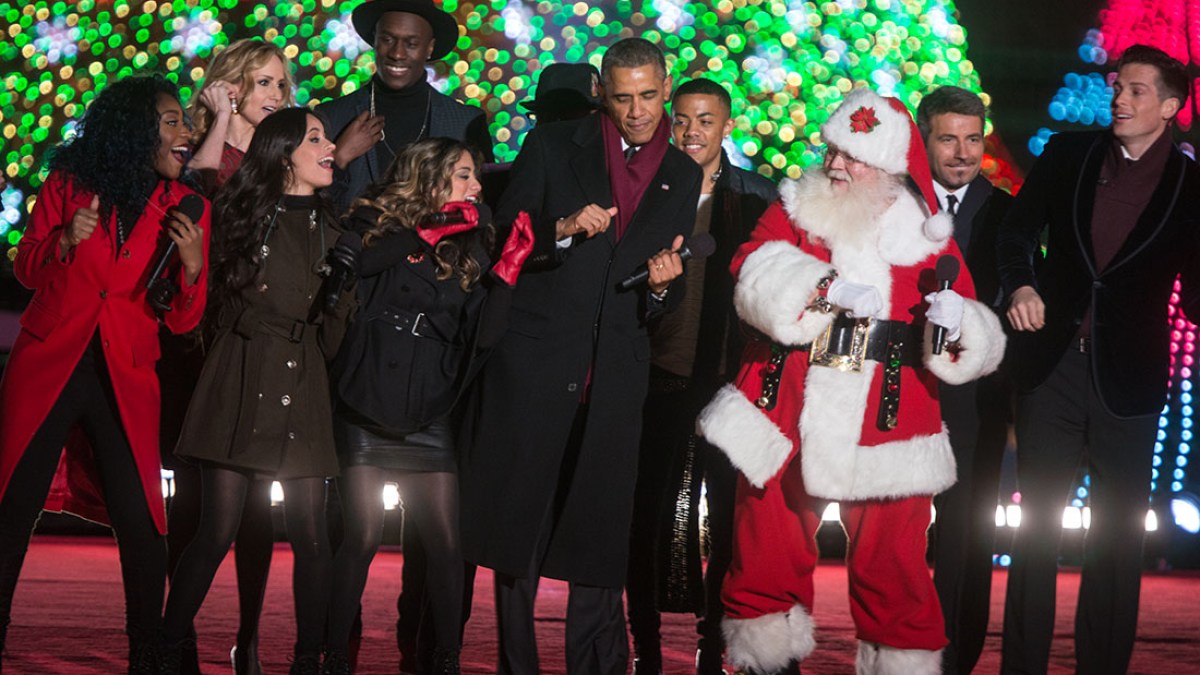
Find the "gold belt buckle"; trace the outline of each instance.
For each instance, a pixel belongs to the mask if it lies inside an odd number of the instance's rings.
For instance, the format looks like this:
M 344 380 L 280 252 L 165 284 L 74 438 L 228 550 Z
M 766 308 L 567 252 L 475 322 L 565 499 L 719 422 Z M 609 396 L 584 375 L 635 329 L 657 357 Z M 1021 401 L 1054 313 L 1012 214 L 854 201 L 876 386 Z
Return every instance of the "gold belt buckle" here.
M 810 364 L 834 368 L 843 372 L 862 372 L 868 346 L 869 334 L 873 321 L 871 317 L 853 319 L 853 323 L 850 353 L 845 355 L 829 353 L 829 344 L 834 327 L 832 323 L 818 338 L 813 341 L 810 351 Z

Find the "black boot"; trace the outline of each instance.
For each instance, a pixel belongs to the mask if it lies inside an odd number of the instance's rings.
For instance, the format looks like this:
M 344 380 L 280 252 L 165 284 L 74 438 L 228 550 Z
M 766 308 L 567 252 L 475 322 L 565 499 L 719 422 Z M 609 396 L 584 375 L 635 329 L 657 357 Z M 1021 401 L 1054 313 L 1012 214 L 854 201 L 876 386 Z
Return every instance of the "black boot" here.
M 351 675 L 353 671 L 350 664 L 348 652 L 341 650 L 330 650 L 326 652 L 321 671 L 322 675 Z
M 128 675 L 159 675 L 160 667 L 160 660 L 158 646 L 155 640 L 130 639 Z
M 724 670 L 723 665 L 723 649 L 701 639 L 701 644 L 697 651 L 696 658 L 696 675 L 728 675 L 728 671 Z
M 461 650 L 456 648 L 445 648 L 439 647 L 434 650 L 433 657 L 433 666 L 432 675 L 460 675 L 461 672 L 460 667 L 459 658 Z
M 158 643 L 158 674 L 163 675 L 180 675 L 185 654 L 189 651 L 195 652 L 196 648 L 195 641 L 189 637 L 176 641 L 163 640 Z
M 288 674 L 291 675 L 321 675 L 321 669 L 320 658 L 318 654 L 296 654 Z

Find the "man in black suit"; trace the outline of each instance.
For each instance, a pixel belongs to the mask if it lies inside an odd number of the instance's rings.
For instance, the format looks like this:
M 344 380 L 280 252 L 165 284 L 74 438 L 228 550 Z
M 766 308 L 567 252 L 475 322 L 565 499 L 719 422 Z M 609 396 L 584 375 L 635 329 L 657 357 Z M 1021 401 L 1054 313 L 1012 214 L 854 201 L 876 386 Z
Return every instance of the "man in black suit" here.
M 744 343 L 733 307 L 733 281 L 728 269 L 735 250 L 747 239 L 758 218 L 778 196 L 775 185 L 761 175 L 732 166 L 721 144 L 733 129 L 731 97 L 722 86 L 708 79 L 694 79 L 677 88 L 672 100 L 673 142 L 702 168 L 704 176 L 693 234 L 708 232 L 716 241 L 716 252 L 705 260 L 690 262 L 685 272 L 688 292 L 680 309 L 662 317 L 652 329 L 650 389 L 643 412 L 646 419 L 655 421 L 643 428 L 632 529 L 627 590 L 629 627 L 634 641 L 636 675 L 653 675 L 662 671 L 659 607 L 667 611 L 694 611 L 701 616 L 696 671 L 699 675 L 721 675 L 723 654 L 721 584 L 731 558 L 735 473 L 726 456 L 695 435 L 695 418 L 703 407 L 735 373 Z M 701 576 L 698 507 L 702 479 L 707 492 L 709 559 Z M 681 519 L 688 527 L 674 527 Z
M 934 526 L 934 582 L 943 612 L 949 644 L 943 652 L 943 671 L 948 675 L 969 674 L 978 661 L 986 636 L 990 597 L 995 526 L 994 519 L 1002 461 L 1011 414 L 1011 388 L 1002 369 L 992 374 L 963 385 L 940 384 L 941 411 L 949 432 L 957 469 L 957 483 L 933 499 L 937 514 Z M 923 97 L 917 111 L 917 124 L 925 142 L 935 192 L 940 206 L 954 217 L 954 237 L 964 255 L 980 301 L 1002 315 L 1002 303 L 995 257 L 997 232 L 1012 197 L 992 185 L 980 172 L 984 151 L 985 105 L 976 93 L 954 86 L 944 86 Z
M 1128 666 L 1136 631 L 1143 540 L 1157 422 L 1165 400 L 1169 363 L 1168 301 L 1177 275 L 1182 275 L 1181 306 L 1189 316 L 1200 317 L 1200 287 L 1195 268 L 1200 236 L 1200 170 L 1171 142 L 1171 122 L 1187 100 L 1189 80 L 1181 63 L 1153 47 L 1131 46 L 1122 54 L 1113 86 L 1112 128 L 1101 132 L 1061 133 L 1052 137 L 1005 218 L 998 240 L 999 271 L 1009 301 L 1008 318 L 1013 328 L 1011 368 L 1020 390 L 1016 420 L 1022 522 L 1015 539 L 1006 600 L 1002 670 L 1006 673 L 1046 673 L 1054 624 L 1056 563 L 1062 513 L 1077 468 L 1082 462 L 1090 476 L 1091 525 L 1087 534 L 1075 626 L 1075 651 L 1079 673 L 1124 673 Z M 1042 228 L 1048 228 L 1047 254 L 1035 267 Z
M 702 176 L 698 165 L 669 143 L 670 127 L 663 109 L 672 85 L 661 50 L 645 40 L 634 38 L 617 41 L 605 54 L 601 68 L 603 112 L 576 120 L 538 126 L 526 138 L 497 211 L 497 223 L 510 222 L 519 210 L 528 212 L 535 227 L 535 249 L 514 294 L 509 331 L 494 350 L 476 382 L 467 407 L 461 469 L 462 531 L 466 559 L 495 570 L 500 649 L 498 673 L 538 673 L 532 609 L 539 576 L 569 580 L 566 657 L 569 673 L 624 674 L 629 656 L 621 593 L 624 584 L 643 401 L 646 395 L 650 353 L 647 321 L 680 300 L 682 264 L 676 250 L 693 227 Z M 618 283 L 640 267 L 648 267 L 649 280 L 625 290 Z
M 323 103 L 316 108 L 328 123 L 327 136 L 336 138 L 334 200 L 338 212 L 345 212 L 351 203 L 367 186 L 383 177 L 396 155 L 405 144 L 424 138 L 447 137 L 465 141 L 484 155 L 486 161 L 492 161 L 493 151 L 484 113 L 480 108 L 466 105 L 438 92 L 426 80 L 426 62 L 443 58 L 453 50 L 459 35 L 457 20 L 428 0 L 370 0 L 357 6 L 352 13 L 353 26 L 364 41 L 373 46 L 376 57 L 376 73 L 368 84 L 349 94 Z

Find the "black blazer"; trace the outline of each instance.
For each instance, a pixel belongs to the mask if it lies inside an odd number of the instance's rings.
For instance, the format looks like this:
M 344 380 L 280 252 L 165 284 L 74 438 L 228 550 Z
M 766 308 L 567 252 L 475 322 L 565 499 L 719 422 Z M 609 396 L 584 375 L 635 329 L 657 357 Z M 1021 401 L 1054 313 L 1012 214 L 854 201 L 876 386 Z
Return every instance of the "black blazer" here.
M 999 312 L 1002 308 L 1005 297 L 1001 289 L 996 256 L 996 242 L 1001 223 L 1012 201 L 1012 197 L 1006 192 L 993 186 L 981 173 L 970 184 L 965 197 L 954 218 L 954 237 L 962 252 L 973 280 L 978 300 Z
M 1147 207 L 1112 262 L 1102 271 L 1095 268 L 1091 229 L 1096 186 L 1104 156 L 1114 139 L 1110 131 L 1055 134 L 1032 170 L 1002 224 L 997 251 L 1001 279 L 1006 297 L 1019 287 L 1029 285 L 1037 289 L 1046 305 L 1046 326 L 1037 332 L 1017 332 L 1010 340 L 1010 354 L 1017 383 L 1024 389 L 1036 388 L 1048 377 L 1077 333 L 1089 306 L 1092 310 L 1090 359 L 1099 394 L 1109 412 L 1125 418 L 1156 413 L 1162 409 L 1168 383 L 1170 329 L 1167 310 L 1176 275 L 1183 275 L 1182 307 L 1190 317 L 1200 318 L 1200 282 L 1196 275 L 1200 254 L 1200 172 L 1194 162 L 1173 146 L 1160 180 Z M 1041 230 L 1048 227 L 1047 254 L 1034 271 Z
M 486 161 L 492 161 L 493 153 L 484 112 L 479 108 L 463 104 L 446 95 L 431 90 L 428 137 L 449 137 L 469 143 L 483 154 Z M 336 168 L 334 182 L 328 192 L 338 215 L 346 213 L 352 201 L 362 193 L 369 185 L 382 178 L 388 167 L 381 164 L 376 149 L 378 143 L 344 169 Z M 370 85 L 366 84 L 350 94 L 327 101 L 317 106 L 316 111 L 323 116 L 327 125 L 327 137 L 335 140 L 355 117 L 370 108 Z
M 466 405 L 461 480 L 463 550 L 468 560 L 517 577 L 526 575 L 539 532 L 553 508 L 557 518 L 542 569 L 545 576 L 618 589 L 624 582 L 641 424 L 641 408 L 648 386 L 650 347 L 646 324 L 652 311 L 644 285 L 623 292 L 617 284 L 675 238 L 692 232 L 702 173 L 693 160 L 670 146 L 623 237 L 617 242 L 613 229 L 558 252 L 554 243 L 555 222 L 590 203 L 612 206 L 601 127 L 601 112 L 582 119 L 540 125 L 527 136 L 498 209 L 496 222 L 508 223 L 522 210 L 530 214 L 535 232 L 535 251 L 550 264 L 524 268 L 514 293 L 509 329 L 485 364 Z M 576 456 L 564 455 L 586 389 L 588 405 Z M 668 296 L 676 296 L 683 289 L 673 287 Z

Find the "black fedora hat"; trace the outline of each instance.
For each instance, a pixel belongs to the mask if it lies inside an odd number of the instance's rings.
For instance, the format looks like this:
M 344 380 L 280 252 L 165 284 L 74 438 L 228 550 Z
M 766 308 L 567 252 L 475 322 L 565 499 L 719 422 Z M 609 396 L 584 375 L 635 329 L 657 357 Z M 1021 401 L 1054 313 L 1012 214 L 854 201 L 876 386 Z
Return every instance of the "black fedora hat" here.
M 598 95 L 599 72 L 596 67 L 588 63 L 571 64 L 563 63 L 552 63 L 543 68 L 537 81 L 535 97 L 518 104 L 525 110 L 535 114 L 549 107 L 582 106 L 599 107 L 600 102 Z
M 438 7 L 430 0 L 367 0 L 355 8 L 352 13 L 352 22 L 356 31 L 362 39 L 373 47 L 375 43 L 376 26 L 382 15 L 388 12 L 401 12 L 414 14 L 423 18 L 431 25 L 435 44 L 430 60 L 441 59 L 453 50 L 459 36 L 458 23 L 454 16 Z

